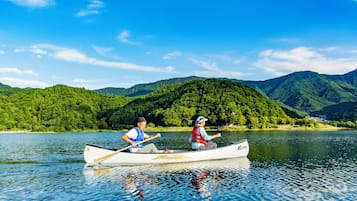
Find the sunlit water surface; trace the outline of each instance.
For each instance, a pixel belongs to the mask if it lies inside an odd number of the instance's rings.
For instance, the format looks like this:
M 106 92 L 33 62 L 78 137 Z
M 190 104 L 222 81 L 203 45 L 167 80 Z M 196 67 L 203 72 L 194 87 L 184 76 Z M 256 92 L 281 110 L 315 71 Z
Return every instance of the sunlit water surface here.
M 243 158 L 193 163 L 124 167 L 86 167 L 83 158 L 83 151 L 86 143 L 100 145 L 113 148 L 119 148 L 127 146 L 120 140 L 123 133 L 76 133 L 42 134 L 0 134 L 0 200 L 143 200 L 298 200 L 357 200 L 357 131 L 306 132 L 230 132 L 222 133 L 222 138 L 215 140 L 220 147 L 245 138 L 249 140 L 250 152 L 247 158 Z M 162 137 L 154 141 L 159 148 L 189 148 L 187 140 L 189 133 L 162 133 Z

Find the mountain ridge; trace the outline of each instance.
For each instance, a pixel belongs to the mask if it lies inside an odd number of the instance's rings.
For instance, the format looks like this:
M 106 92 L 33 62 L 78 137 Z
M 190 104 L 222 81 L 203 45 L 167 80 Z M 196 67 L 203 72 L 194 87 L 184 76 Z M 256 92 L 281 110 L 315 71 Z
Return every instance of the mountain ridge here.
M 343 109 L 339 104 L 345 102 L 357 102 L 357 69 L 341 75 L 329 75 L 321 74 L 311 71 L 303 71 L 291 73 L 283 76 L 262 81 L 248 81 L 224 78 L 217 78 L 221 80 L 227 80 L 240 83 L 244 85 L 249 86 L 282 105 L 284 105 L 296 110 L 314 115 L 315 114 L 321 114 L 325 107 L 338 105 L 338 108 Z M 129 88 L 107 88 L 96 90 L 91 90 L 104 95 L 116 96 L 121 95 L 119 96 L 138 97 L 150 94 L 170 85 L 182 84 L 194 80 L 205 80 L 210 78 L 208 78 L 194 76 L 174 78 L 143 84 L 139 84 Z M 10 96 L 23 91 L 30 91 L 34 89 L 29 88 L 25 89 L 17 88 L 6 85 L 0 83 L 0 95 Z M 340 111 L 344 113 L 349 113 L 344 111 Z M 345 110 L 349 110 L 347 106 Z

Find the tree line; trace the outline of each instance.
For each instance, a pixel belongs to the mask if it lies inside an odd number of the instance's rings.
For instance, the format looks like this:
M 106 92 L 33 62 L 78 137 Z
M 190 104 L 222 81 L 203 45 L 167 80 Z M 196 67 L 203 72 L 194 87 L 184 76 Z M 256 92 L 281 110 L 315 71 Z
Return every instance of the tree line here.
M 14 94 L 10 96 L 0 95 L 0 130 L 20 130 L 43 131 L 56 131 L 60 132 L 67 131 L 92 129 L 101 128 L 108 128 L 107 121 L 105 116 L 97 116 L 104 111 L 109 111 L 128 103 L 131 99 L 124 97 L 116 97 L 104 96 L 92 91 L 78 88 L 74 88 L 62 85 L 59 85 L 44 89 L 36 89 Z
M 249 128 L 266 128 L 281 124 L 294 124 L 294 119 L 288 116 L 280 106 L 268 98 L 249 87 L 226 80 L 210 79 L 204 80 L 196 80 L 181 84 L 170 86 L 146 96 L 134 100 L 114 112 L 110 118 L 110 124 L 117 128 L 125 127 L 132 124 L 136 116 L 145 116 L 150 122 L 156 126 L 191 126 L 195 116 L 202 115 L 209 118 L 208 125 L 219 126 L 229 126 L 233 125 L 240 126 L 246 126 Z
M 92 129 L 117 129 L 128 128 L 132 126 L 136 117 L 145 115 L 151 126 L 161 127 L 172 126 L 181 127 L 190 126 L 197 115 L 202 115 L 209 118 L 208 126 L 242 126 L 250 128 L 268 128 L 283 124 L 312 124 L 303 120 L 298 120 L 296 113 L 280 106 L 275 102 L 252 88 L 228 80 L 216 79 L 206 79 L 189 81 L 185 83 L 171 85 L 147 95 L 135 98 L 119 96 L 106 96 L 93 91 L 80 88 L 75 88 L 62 85 L 58 85 L 44 89 L 38 89 L 26 90 L 8 95 L 0 94 L 0 130 L 54 131 L 58 132 L 87 130 Z

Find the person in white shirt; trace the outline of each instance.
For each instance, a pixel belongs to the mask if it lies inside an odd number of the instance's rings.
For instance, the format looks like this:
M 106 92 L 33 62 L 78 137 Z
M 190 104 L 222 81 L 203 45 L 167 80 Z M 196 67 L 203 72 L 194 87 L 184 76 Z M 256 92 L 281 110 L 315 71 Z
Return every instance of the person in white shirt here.
M 159 151 L 158 150 L 154 144 L 152 143 L 149 144 L 144 146 L 143 143 L 139 143 L 146 139 L 148 139 L 154 137 L 161 137 L 161 136 L 160 132 L 155 135 L 147 135 L 144 131 L 147 122 L 145 118 L 143 117 L 138 117 L 136 120 L 136 127 L 135 127 L 131 129 L 125 134 L 122 137 L 123 140 L 131 145 L 130 152 L 150 153 L 154 153 Z

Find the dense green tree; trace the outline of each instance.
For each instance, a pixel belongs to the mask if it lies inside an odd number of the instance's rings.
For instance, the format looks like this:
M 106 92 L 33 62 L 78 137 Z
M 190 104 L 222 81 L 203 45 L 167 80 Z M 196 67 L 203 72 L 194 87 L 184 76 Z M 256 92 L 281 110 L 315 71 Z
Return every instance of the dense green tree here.
M 204 80 L 197 80 L 165 88 L 154 93 L 134 100 L 123 107 L 114 112 L 110 120 L 111 124 L 116 128 L 132 125 L 134 119 L 138 116 L 146 116 L 148 120 L 156 125 L 165 126 L 191 126 L 194 116 L 198 114 L 209 117 L 209 125 L 219 126 L 238 125 L 245 125 L 251 128 L 264 128 L 276 123 L 281 119 L 289 119 L 280 106 L 251 88 L 240 84 L 225 80 L 210 79 Z
M 108 119 L 106 115 L 98 116 L 99 113 L 106 113 L 125 104 L 131 100 L 129 98 L 104 96 L 92 91 L 79 88 L 74 88 L 62 85 L 41 89 L 26 90 L 7 96 L 0 96 L 0 129 L 3 130 L 11 129 L 39 131 L 65 131 L 80 130 L 102 128 L 109 128 L 107 121 Z

